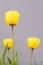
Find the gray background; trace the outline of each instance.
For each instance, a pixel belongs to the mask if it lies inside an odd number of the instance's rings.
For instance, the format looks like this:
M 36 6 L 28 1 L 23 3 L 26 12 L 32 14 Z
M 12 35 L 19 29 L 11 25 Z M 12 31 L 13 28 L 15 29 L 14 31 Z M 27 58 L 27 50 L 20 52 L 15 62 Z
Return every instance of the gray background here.
M 19 22 L 17 26 L 15 26 L 14 30 L 15 44 L 15 50 L 17 47 L 19 54 L 19 64 L 22 65 L 28 65 L 30 56 L 30 49 L 28 49 L 27 44 L 27 38 L 32 36 L 39 37 L 41 41 L 40 44 L 39 48 L 35 50 L 33 55 L 33 59 L 34 61 L 34 57 L 38 63 L 42 60 L 43 60 L 43 0 L 0 0 L 0 54 L 2 52 L 3 48 L 3 39 L 8 38 L 12 37 L 11 36 L 11 28 L 7 25 L 6 25 L 4 21 L 6 21 L 4 19 L 4 15 L 6 11 L 13 10 L 18 10 L 20 13 L 20 18 Z

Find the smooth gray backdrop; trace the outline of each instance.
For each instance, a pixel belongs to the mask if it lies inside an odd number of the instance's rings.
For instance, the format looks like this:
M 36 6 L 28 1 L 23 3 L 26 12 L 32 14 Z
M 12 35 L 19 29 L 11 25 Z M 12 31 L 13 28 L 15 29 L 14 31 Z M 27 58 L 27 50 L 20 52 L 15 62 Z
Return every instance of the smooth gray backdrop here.
M 0 0 L 0 55 L 3 49 L 3 39 L 7 38 L 11 38 L 11 28 L 7 25 L 5 24 L 4 15 L 6 11 L 13 10 L 18 10 L 20 13 L 20 19 L 18 25 L 14 27 L 14 31 L 15 43 L 15 50 L 17 47 L 19 54 L 19 64 L 22 65 L 28 65 L 30 56 L 30 49 L 28 49 L 27 44 L 27 38 L 29 37 L 36 36 L 34 37 L 39 37 L 41 41 L 40 44 L 39 48 L 38 48 L 34 51 L 33 58 L 33 62 L 35 58 L 38 63 L 42 60 L 43 60 L 43 0 Z M 10 53 L 11 55 L 11 52 Z

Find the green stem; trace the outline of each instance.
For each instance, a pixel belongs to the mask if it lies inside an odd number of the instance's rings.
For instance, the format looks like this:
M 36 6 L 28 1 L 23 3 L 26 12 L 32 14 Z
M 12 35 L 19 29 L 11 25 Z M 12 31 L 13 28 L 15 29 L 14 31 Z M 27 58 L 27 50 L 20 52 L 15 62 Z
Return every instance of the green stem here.
M 10 49 L 8 47 L 8 58 L 9 56 L 9 51 Z
M 32 61 L 33 49 L 31 49 L 30 61 L 30 64 L 28 65 L 32 65 Z
M 14 28 L 12 24 L 11 28 L 12 26 L 12 37 L 13 43 L 12 54 L 12 58 L 14 62 L 14 32 L 13 28 Z
M 9 56 L 9 51 L 10 49 L 8 47 L 8 58 Z M 7 64 L 9 65 L 9 63 Z

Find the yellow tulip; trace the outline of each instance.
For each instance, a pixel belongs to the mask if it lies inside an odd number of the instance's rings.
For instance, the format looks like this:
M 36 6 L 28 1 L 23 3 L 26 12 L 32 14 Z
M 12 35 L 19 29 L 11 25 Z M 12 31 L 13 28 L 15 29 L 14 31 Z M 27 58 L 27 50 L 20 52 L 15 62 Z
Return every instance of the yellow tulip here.
M 31 37 L 27 39 L 28 46 L 29 48 L 33 48 L 33 49 L 38 47 L 40 43 L 40 39 L 39 38 Z
M 8 50 L 9 49 L 13 47 L 13 40 L 11 39 L 4 39 L 3 42 L 5 47 L 7 45 Z
M 19 15 L 20 15 L 18 11 L 9 11 L 5 13 L 5 20 L 6 24 L 10 25 L 14 25 L 18 24 L 19 19 Z

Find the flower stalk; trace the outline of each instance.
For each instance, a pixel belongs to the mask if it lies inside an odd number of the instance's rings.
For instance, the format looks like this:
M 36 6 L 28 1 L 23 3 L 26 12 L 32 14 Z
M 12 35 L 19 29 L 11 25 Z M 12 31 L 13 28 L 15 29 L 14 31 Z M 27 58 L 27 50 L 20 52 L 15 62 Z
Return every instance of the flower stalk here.
M 8 47 L 8 55 L 9 57 L 10 50 Z
M 14 26 L 13 25 L 11 26 L 12 30 L 12 38 L 13 42 L 12 53 L 12 59 L 14 62 L 14 29 L 13 31 Z
M 33 47 L 31 50 L 30 60 L 30 64 L 28 65 L 32 65 L 32 59 L 33 51 Z

